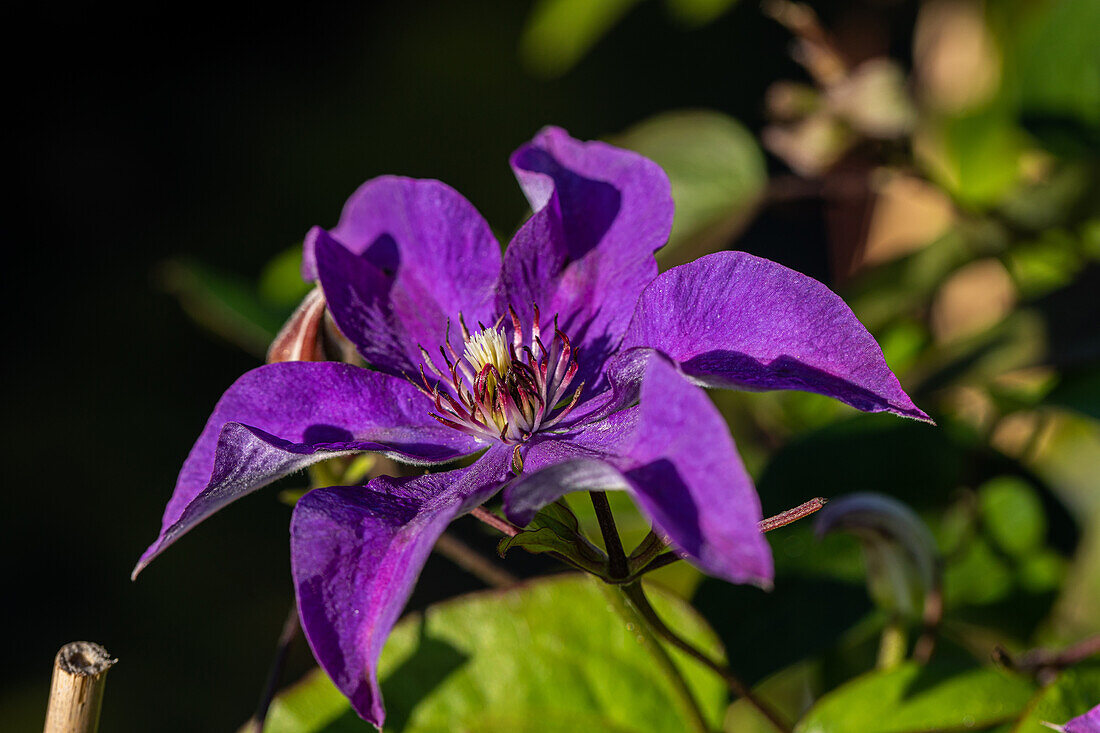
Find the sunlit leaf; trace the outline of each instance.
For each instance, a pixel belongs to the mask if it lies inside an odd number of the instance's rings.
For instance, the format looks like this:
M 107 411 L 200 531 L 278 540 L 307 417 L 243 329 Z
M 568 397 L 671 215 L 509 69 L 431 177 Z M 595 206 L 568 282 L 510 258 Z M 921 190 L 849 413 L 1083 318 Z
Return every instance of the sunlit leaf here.
M 593 581 L 571 575 L 537 581 L 509 591 L 478 593 L 431 607 L 424 614 L 409 616 L 396 627 L 384 650 L 380 670 L 387 711 L 386 730 L 405 733 L 473 730 L 489 733 L 523 733 L 596 731 L 680 733 L 690 729 L 668 681 L 656 667 L 633 633 L 609 607 L 603 592 Z M 271 710 L 266 733 L 330 733 L 373 730 L 356 716 L 325 675 L 317 671 L 278 697 Z M 652 587 L 649 594 L 656 609 L 671 627 L 716 658 L 723 653 L 712 632 L 691 608 L 669 594 Z M 675 651 L 675 659 L 713 727 L 717 727 L 725 708 L 726 686 L 706 669 Z
M 913 733 L 960 730 L 986 726 L 1011 719 L 1023 710 L 1034 691 L 1034 685 L 1026 679 L 997 669 L 974 667 L 966 668 L 954 664 L 934 662 L 925 667 L 909 662 L 891 670 L 866 674 L 823 696 L 796 726 L 796 733 Z

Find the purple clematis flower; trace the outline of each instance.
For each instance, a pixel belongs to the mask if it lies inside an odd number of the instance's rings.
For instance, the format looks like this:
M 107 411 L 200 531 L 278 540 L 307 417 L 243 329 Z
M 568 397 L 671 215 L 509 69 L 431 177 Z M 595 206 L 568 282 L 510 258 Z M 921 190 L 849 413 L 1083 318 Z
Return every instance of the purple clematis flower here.
M 777 264 L 743 253 L 719 252 L 659 275 L 653 253 L 666 242 L 674 214 L 668 179 L 653 161 L 603 143 L 575 141 L 561 129 L 547 128 L 512 155 L 511 164 L 534 212 L 503 252 L 474 206 L 439 181 L 384 177 L 369 181 L 351 196 L 335 229 L 314 228 L 306 238 L 302 275 L 319 283 L 338 328 L 357 348 L 369 368 L 329 362 L 293 362 L 265 365 L 242 376 L 223 396 L 184 465 L 157 539 L 139 561 L 135 574 L 176 539 L 222 506 L 310 463 L 358 451 L 378 451 L 410 464 L 436 465 L 481 452 L 468 467 L 408 478 L 379 477 L 362 486 L 317 488 L 298 501 L 291 524 L 292 565 L 302 626 L 318 661 L 365 719 L 380 727 L 385 717 L 375 665 L 430 550 L 449 522 L 503 490 L 505 513 L 521 526 L 541 507 L 571 490 L 628 490 L 668 543 L 699 569 L 732 582 L 769 585 L 773 572 L 770 551 L 758 527 L 761 505 L 722 418 L 699 385 L 757 390 L 798 389 L 828 395 L 859 409 L 928 420 L 903 391 L 876 343 L 843 302 L 822 284 Z

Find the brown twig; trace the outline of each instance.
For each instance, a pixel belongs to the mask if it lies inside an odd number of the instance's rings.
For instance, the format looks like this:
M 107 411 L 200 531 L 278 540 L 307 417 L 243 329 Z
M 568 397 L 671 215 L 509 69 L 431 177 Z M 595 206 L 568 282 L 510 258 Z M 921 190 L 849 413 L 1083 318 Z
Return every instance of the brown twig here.
M 507 588 L 517 584 L 521 581 L 515 576 L 499 567 L 457 538 L 449 533 L 445 532 L 436 542 L 434 549 L 457 565 L 482 581 L 487 585 L 498 588 Z
M 79 641 L 67 644 L 61 648 L 55 657 L 50 693 L 44 729 L 44 733 L 95 733 L 98 727 L 107 671 L 117 662 L 101 645 L 90 642 Z
M 827 503 L 827 499 L 819 496 L 795 507 L 760 521 L 759 525 L 761 532 L 767 532 L 785 526 L 814 513 L 821 509 Z
M 1034 675 L 1043 684 L 1049 682 L 1061 671 L 1093 656 L 1100 655 L 1100 633 L 1089 637 L 1060 651 L 1044 649 L 1033 649 L 1016 656 L 1012 655 L 1001 646 L 994 647 L 993 655 L 996 662 L 1016 671 Z
M 510 537 L 514 537 L 522 530 L 504 519 L 491 512 L 483 507 L 477 507 L 470 512 L 471 516 L 502 533 Z

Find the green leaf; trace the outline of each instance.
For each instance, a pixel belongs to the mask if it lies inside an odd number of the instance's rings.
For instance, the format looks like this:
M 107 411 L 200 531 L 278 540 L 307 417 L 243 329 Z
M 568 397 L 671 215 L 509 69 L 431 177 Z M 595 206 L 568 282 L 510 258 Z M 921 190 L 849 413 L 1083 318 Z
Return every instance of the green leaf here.
M 302 245 L 297 245 L 283 251 L 270 260 L 261 271 L 258 289 L 261 297 L 269 303 L 290 308 L 295 307 L 313 287 L 312 283 L 305 282 L 301 275 Z
M 601 577 L 607 577 L 607 556 L 579 531 L 579 522 L 566 503 L 560 499 L 538 511 L 527 529 L 511 537 L 503 537 L 497 547 L 501 558 L 513 547 L 521 547 L 529 552 L 536 553 L 555 552 L 571 560 L 579 567 Z
M 669 682 L 656 668 L 633 632 L 609 609 L 602 590 L 590 579 L 571 575 L 537 581 L 509 591 L 474 594 L 440 604 L 405 619 L 395 628 L 383 652 L 380 675 L 388 713 L 386 730 L 406 733 L 474 730 L 485 733 L 613 731 L 621 733 L 659 731 L 678 733 L 690 729 Z M 317 671 L 276 698 L 268 720 L 267 733 L 330 733 L 372 730 L 353 713 L 325 675 Z M 690 607 L 669 594 L 651 586 L 650 600 L 669 625 L 713 657 L 724 657 L 714 634 Z M 709 671 L 673 650 L 672 655 L 713 728 L 717 728 L 726 705 L 726 686 Z
M 1090 662 L 1078 665 L 1061 673 L 1056 681 L 1039 692 L 1028 707 L 1027 712 L 1013 729 L 1011 733 L 1050 733 L 1051 729 L 1042 723 L 1046 722 L 1062 725 L 1072 718 L 1084 714 L 1100 702 L 1100 662 Z
M 585 55 L 595 43 L 617 23 L 639 0 L 539 0 L 527 20 L 520 42 L 521 57 L 531 70 L 546 76 L 557 76 L 565 73 Z
M 991 725 L 1011 719 L 1023 710 L 1034 690 L 1034 685 L 1023 678 L 993 668 L 967 668 L 947 663 L 934 663 L 925 667 L 908 662 L 889 671 L 869 673 L 855 679 L 821 698 L 796 726 L 795 733 L 909 733 L 962 730 Z
M 198 263 L 184 260 L 171 260 L 162 265 L 159 273 L 162 286 L 166 291 L 177 297 L 187 314 L 200 325 L 252 354 L 262 357 L 287 316 L 287 310 L 265 304 L 254 288 L 245 280 Z
M 1040 548 L 1046 536 L 1046 517 L 1038 494 L 1030 484 L 1018 477 L 1002 476 L 987 482 L 978 489 L 981 513 L 986 531 L 1002 550 L 1017 557 L 1022 557 Z
M 721 113 L 705 110 L 682 110 L 663 113 L 637 124 L 615 138 L 614 143 L 638 152 L 658 163 L 669 176 L 676 210 L 674 223 L 668 246 L 662 250 L 662 262 L 666 265 L 682 262 L 719 247 L 750 215 L 766 185 L 766 173 L 764 156 L 751 133 L 737 121 Z
M 701 26 L 711 22 L 716 19 L 732 7 L 737 0 L 666 0 L 666 4 L 671 14 L 679 21 L 690 26 Z

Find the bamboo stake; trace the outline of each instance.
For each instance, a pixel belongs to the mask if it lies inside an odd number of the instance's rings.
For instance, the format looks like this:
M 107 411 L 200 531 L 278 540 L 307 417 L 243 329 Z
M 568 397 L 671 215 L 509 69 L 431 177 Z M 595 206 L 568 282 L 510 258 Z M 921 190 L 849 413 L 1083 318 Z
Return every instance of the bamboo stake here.
M 107 671 L 117 662 L 102 646 L 91 642 L 79 641 L 67 644 L 60 649 L 55 658 L 44 733 L 96 733 L 98 726 Z

